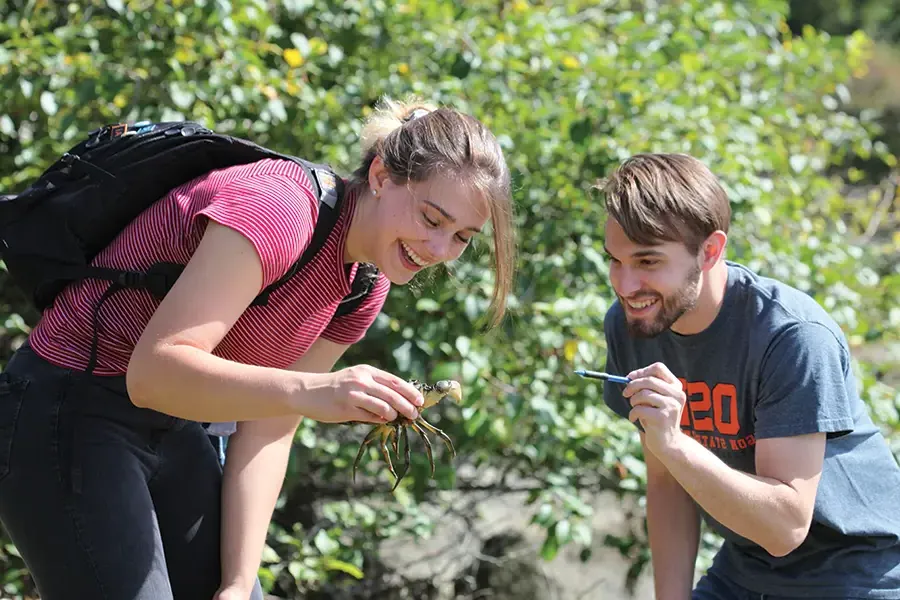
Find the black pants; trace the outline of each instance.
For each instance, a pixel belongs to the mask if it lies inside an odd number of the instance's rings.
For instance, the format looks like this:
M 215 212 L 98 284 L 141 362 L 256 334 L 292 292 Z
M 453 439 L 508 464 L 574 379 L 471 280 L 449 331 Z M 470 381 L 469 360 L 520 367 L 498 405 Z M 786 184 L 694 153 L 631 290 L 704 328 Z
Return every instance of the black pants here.
M 216 451 L 201 425 L 132 405 L 126 393 L 124 378 L 96 377 L 51 365 L 26 346 L 18 351 L 0 377 L 0 520 L 23 557 L 43 600 L 77 599 L 94 600 L 210 600 L 220 584 L 220 501 L 222 474 Z M 258 583 L 253 598 L 262 598 Z
M 738 585 L 722 573 L 723 569 L 714 563 L 707 571 L 698 582 L 692 594 L 692 600 L 800 600 L 796 597 L 790 597 L 778 595 L 762 594 L 750 591 Z M 841 600 L 862 600 L 851 598 L 844 598 Z

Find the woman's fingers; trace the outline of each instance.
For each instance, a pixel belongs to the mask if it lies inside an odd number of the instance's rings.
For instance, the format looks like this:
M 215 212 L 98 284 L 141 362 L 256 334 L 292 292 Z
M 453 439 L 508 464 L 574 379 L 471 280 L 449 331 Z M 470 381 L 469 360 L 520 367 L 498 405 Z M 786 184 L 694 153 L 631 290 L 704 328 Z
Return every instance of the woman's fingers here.
M 379 415 L 362 408 L 354 406 L 350 408 L 350 413 L 345 420 L 345 422 L 356 422 L 378 424 L 383 424 L 388 422 L 385 418 Z
M 388 388 L 400 396 L 413 406 L 422 406 L 424 402 L 424 398 L 419 390 L 409 382 L 388 372 L 377 370 L 373 375 L 373 379 L 378 383 Z
M 418 418 L 418 411 L 411 401 L 387 385 L 382 385 L 376 381 L 376 385 L 369 392 L 369 394 L 387 403 L 394 410 L 409 419 L 414 420 Z
M 397 418 L 398 414 L 396 409 L 383 399 L 374 395 L 365 393 L 359 393 L 352 396 L 353 402 L 356 407 L 367 412 L 372 415 L 378 420 L 373 422 L 392 421 Z
M 388 372 L 366 365 L 360 365 L 346 369 L 342 374 L 346 376 L 345 384 L 348 384 L 346 388 L 351 404 L 392 422 L 399 415 L 411 420 L 418 419 L 417 406 L 423 406 L 424 397 L 414 385 Z

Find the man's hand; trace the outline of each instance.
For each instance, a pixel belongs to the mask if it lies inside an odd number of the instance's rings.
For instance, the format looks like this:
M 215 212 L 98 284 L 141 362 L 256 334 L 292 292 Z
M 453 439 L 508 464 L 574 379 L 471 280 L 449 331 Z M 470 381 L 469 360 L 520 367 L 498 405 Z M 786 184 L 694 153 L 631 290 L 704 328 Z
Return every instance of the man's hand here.
M 664 453 L 680 441 L 683 435 L 680 428 L 680 423 L 686 397 L 681 383 L 663 363 L 655 363 L 647 367 L 633 371 L 627 375 L 631 381 L 624 389 L 622 393 L 624 397 L 629 399 L 632 407 L 628 418 L 633 422 L 639 421 L 644 430 L 646 444 L 651 451 L 659 455 Z

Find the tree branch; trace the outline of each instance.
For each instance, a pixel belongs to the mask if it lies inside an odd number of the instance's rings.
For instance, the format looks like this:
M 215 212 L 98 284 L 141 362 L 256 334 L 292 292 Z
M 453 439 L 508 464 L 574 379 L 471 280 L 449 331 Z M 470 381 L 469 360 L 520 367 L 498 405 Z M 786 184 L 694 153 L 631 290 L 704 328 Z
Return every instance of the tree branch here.
M 878 231 L 880 225 L 882 220 L 887 213 L 889 208 L 897 196 L 898 180 L 900 177 L 897 172 L 892 172 L 885 181 L 885 188 L 881 199 L 878 204 L 862 237 L 862 242 L 867 242 L 871 240 Z

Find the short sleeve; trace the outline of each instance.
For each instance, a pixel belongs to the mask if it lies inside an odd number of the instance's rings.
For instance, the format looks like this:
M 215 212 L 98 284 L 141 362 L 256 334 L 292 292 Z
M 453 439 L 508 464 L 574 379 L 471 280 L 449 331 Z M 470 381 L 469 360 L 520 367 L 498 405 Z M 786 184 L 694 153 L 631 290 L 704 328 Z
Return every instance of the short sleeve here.
M 239 232 L 251 242 L 261 260 L 263 273 L 262 289 L 279 279 L 297 261 L 312 238 L 318 207 L 311 190 L 288 176 L 277 174 L 260 174 L 232 181 L 217 190 L 208 204 L 197 212 L 193 218 L 202 215 Z
M 390 288 L 390 282 L 383 273 L 379 273 L 378 277 L 372 289 L 360 305 L 351 313 L 333 318 L 322 334 L 324 338 L 338 344 L 351 345 L 361 340 L 374 322 L 385 302 Z
M 847 376 L 850 367 L 848 353 L 835 333 L 822 324 L 811 322 L 793 324 L 774 339 L 761 364 L 759 386 L 755 409 L 755 434 L 758 439 L 792 436 L 823 432 L 833 436 L 851 431 L 854 423 L 851 398 L 847 388 L 850 380 Z

